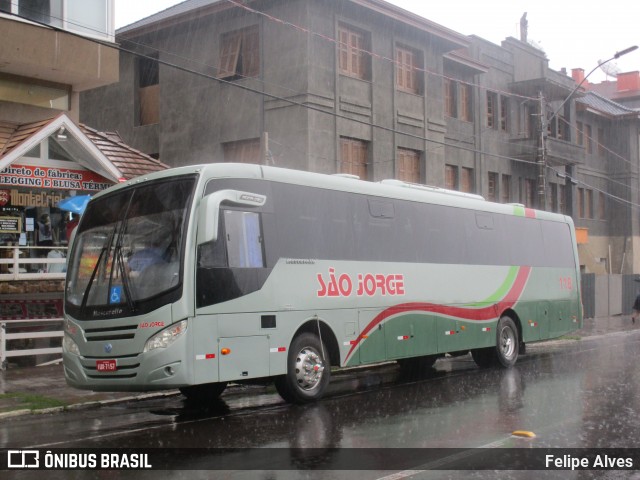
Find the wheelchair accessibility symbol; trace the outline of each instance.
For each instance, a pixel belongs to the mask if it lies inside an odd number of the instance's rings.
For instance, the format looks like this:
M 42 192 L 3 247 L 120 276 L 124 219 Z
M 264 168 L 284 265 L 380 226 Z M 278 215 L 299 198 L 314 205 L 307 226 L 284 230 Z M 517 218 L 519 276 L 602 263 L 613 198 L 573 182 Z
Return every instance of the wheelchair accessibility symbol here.
M 109 303 L 114 304 L 121 303 L 122 290 L 122 286 L 112 286 L 110 292 Z

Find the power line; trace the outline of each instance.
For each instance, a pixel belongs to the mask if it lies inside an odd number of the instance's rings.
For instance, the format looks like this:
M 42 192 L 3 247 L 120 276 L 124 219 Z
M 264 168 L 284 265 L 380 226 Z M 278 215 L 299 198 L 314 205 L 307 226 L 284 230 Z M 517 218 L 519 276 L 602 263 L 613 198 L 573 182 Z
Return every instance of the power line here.
M 112 44 L 101 40 L 86 37 L 80 34 L 41 22 L 33 22 L 43 26 L 75 36 L 107 47 L 114 48 L 122 52 L 153 61 L 186 73 L 197 75 L 208 79 L 252 93 L 283 102 L 309 110 L 384 131 L 435 144 L 480 154 L 491 157 L 521 163 L 535 165 L 536 162 L 478 150 L 474 148 L 457 145 L 398 130 L 394 128 L 351 117 L 319 107 L 256 89 L 252 87 L 221 78 L 167 61 L 152 56 L 148 54 L 135 51 L 116 44 Z
M 589 140 L 593 142 L 597 147 L 607 152 L 613 156 L 619 159 L 633 167 L 634 166 L 633 162 L 625 158 L 616 152 L 613 151 L 597 140 L 595 138 L 588 135 L 583 131 L 579 130 L 577 126 L 574 126 L 570 123 L 562 116 L 558 116 L 559 119 L 570 128 L 572 128 L 577 134 L 581 134 Z
M 449 147 L 480 154 L 486 156 L 536 166 L 537 162 L 496 154 L 432 139 L 418 135 L 400 131 L 393 128 L 354 118 L 301 102 L 273 94 L 202 72 L 198 71 L 142 53 L 108 42 L 89 37 L 42 22 L 30 20 L 35 23 L 45 27 L 71 35 L 142 58 L 157 62 L 180 71 L 213 80 L 219 83 L 231 86 L 259 95 L 313 111 L 360 124 L 392 133 L 413 138 L 440 146 Z M 571 179 L 575 182 L 580 183 L 604 194 L 619 202 L 629 205 L 635 208 L 640 208 L 639 205 L 577 180 Z M 168 54 L 184 60 L 191 61 L 191 59 L 146 45 L 127 40 L 134 45 L 155 50 L 156 52 Z M 216 68 L 209 65 L 198 62 L 194 62 L 210 68 Z M 551 170 L 558 173 L 553 167 L 547 166 Z M 82 25 L 74 24 L 85 28 L 89 28 Z M 235 4 L 234 0 L 226 0 Z M 432 72 L 424 71 L 430 74 L 436 74 Z M 67 23 L 73 24 L 75 23 L 67 21 Z M 529 97 L 521 97 L 529 100 Z M 12 13 L 13 16 L 19 16 Z
M 255 14 L 262 16 L 273 22 L 288 26 L 298 31 L 321 39 L 334 44 L 338 47 L 346 47 L 350 49 L 377 59 L 385 61 L 400 67 L 407 67 L 396 59 L 387 57 L 369 50 L 346 44 L 335 38 L 314 31 L 274 16 L 267 13 L 250 7 L 235 0 L 225 0 L 236 7 Z M 411 65 L 411 69 L 416 71 L 435 76 L 448 80 L 455 81 L 459 83 L 478 88 L 480 90 L 490 90 L 499 94 L 533 101 L 537 100 L 537 98 L 516 94 L 512 92 L 497 90 L 488 88 L 481 85 L 468 82 L 420 67 L 415 65 Z
M 547 165 L 547 168 L 554 172 L 558 176 L 562 178 L 566 178 L 570 183 L 577 185 L 582 185 L 591 189 L 599 192 L 604 194 L 614 200 L 618 202 L 631 207 L 635 209 L 640 210 L 640 204 L 635 203 L 618 196 L 612 194 L 606 191 L 575 178 L 563 172 L 560 172 L 553 167 Z

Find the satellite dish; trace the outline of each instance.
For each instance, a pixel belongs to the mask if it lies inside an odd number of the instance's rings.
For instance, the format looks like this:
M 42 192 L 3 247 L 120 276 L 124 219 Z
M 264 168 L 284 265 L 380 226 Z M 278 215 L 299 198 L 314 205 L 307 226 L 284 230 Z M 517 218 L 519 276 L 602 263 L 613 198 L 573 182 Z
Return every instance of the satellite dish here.
M 616 78 L 619 73 L 620 73 L 620 69 L 615 62 L 607 62 L 602 60 L 598 60 L 598 66 L 605 74 L 608 80 L 610 76 Z

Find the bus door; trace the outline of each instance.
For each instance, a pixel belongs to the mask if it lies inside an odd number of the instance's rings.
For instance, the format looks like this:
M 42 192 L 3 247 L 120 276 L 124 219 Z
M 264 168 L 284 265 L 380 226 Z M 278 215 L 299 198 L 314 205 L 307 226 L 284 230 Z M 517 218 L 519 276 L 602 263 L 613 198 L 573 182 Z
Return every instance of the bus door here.
M 217 355 L 219 368 L 219 381 L 229 381 L 270 376 L 270 352 L 269 335 L 259 335 L 256 329 L 259 320 L 257 314 L 220 314 L 218 318 L 218 334 L 219 334 Z

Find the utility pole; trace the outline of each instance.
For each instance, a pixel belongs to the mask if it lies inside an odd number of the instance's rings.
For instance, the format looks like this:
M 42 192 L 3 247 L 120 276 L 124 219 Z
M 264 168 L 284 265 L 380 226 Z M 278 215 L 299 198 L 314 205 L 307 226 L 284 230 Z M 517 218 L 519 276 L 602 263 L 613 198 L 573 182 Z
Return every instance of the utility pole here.
M 539 135 L 537 159 L 538 169 L 538 203 L 537 208 L 541 210 L 546 210 L 546 170 L 547 164 L 546 143 L 545 143 L 547 132 L 546 108 L 544 98 L 542 92 L 539 92 Z
M 586 75 L 582 79 L 556 109 L 548 119 L 546 117 L 546 110 L 543 97 L 541 92 L 539 93 L 540 113 L 540 130 L 538 157 L 538 189 L 539 203 L 538 208 L 542 210 L 546 210 L 546 177 L 547 157 L 546 146 L 545 142 L 547 133 L 547 124 L 553 121 L 564 106 L 573 96 L 592 73 L 599 68 L 611 61 L 636 50 L 639 47 L 635 45 L 615 53 L 613 57 L 599 62 L 597 66 Z
M 273 160 L 270 153 L 269 146 L 269 135 L 266 131 L 262 133 L 260 145 L 261 153 L 261 164 L 266 165 L 273 165 Z

